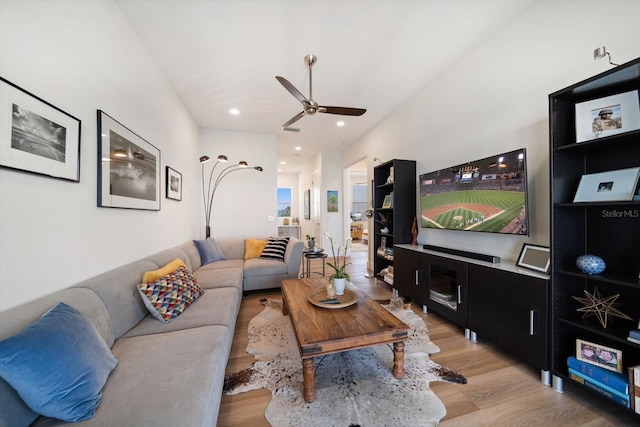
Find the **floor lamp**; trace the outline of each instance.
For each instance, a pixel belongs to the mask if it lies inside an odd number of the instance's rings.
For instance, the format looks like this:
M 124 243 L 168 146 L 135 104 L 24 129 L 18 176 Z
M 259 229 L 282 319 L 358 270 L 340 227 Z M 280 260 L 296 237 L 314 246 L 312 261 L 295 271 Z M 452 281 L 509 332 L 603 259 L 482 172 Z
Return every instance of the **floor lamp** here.
M 232 172 L 240 170 L 254 170 L 262 172 L 263 168 L 259 166 L 249 167 L 247 161 L 241 161 L 237 164 L 232 165 L 220 170 L 214 181 L 214 173 L 218 164 L 221 163 L 226 163 L 228 160 L 227 156 L 223 155 L 219 155 L 216 162 L 213 166 L 209 175 L 208 181 L 205 186 L 205 163 L 210 162 L 210 157 L 206 155 L 202 155 L 199 160 L 201 164 L 202 183 L 203 193 L 203 200 L 205 213 L 206 239 L 211 237 L 210 221 L 212 205 L 216 190 L 222 179 Z

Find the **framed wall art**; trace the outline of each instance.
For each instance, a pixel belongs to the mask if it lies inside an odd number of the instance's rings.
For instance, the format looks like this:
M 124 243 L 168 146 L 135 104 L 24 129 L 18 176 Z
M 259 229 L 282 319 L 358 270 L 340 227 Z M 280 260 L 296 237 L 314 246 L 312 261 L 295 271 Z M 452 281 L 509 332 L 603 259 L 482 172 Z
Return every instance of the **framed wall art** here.
M 573 202 L 618 201 L 632 201 L 640 174 L 640 166 L 634 168 L 622 169 L 599 173 L 583 175 L 581 179 L 575 196 Z
M 75 182 L 80 182 L 80 155 L 81 121 L 37 96 L 0 77 L 0 166 L 17 170 Z
M 166 198 L 174 200 L 181 201 L 182 199 L 182 174 L 168 166 L 166 166 Z
M 338 212 L 338 205 L 339 207 L 338 198 L 338 191 L 336 190 L 328 190 L 327 193 L 327 212 Z
M 516 263 L 517 266 L 535 270 L 547 274 L 550 268 L 550 248 L 542 246 L 524 243 Z
M 638 90 L 636 90 L 575 104 L 576 124 L 576 142 L 578 143 L 602 137 L 609 136 L 640 129 L 640 103 Z
M 307 189 L 304 193 L 304 219 L 308 220 L 311 219 L 310 214 L 310 189 Z
M 160 150 L 99 109 L 97 113 L 98 123 L 98 207 L 106 207 L 151 210 L 160 210 L 160 196 L 161 190 L 160 179 Z

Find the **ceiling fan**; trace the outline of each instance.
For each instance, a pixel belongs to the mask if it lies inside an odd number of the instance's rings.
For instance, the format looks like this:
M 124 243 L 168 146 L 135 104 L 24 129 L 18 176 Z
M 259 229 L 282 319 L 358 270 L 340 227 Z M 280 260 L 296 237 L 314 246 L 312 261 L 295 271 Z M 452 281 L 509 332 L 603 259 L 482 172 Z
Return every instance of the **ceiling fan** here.
M 366 112 L 367 109 L 330 106 L 321 106 L 312 99 L 312 67 L 317 60 L 317 56 L 309 54 L 305 56 L 304 60 L 309 69 L 309 97 L 308 99 L 299 91 L 286 79 L 280 76 L 275 77 L 297 100 L 301 102 L 303 106 L 303 110 L 281 126 L 284 131 L 300 132 L 300 129 L 291 127 L 291 125 L 306 115 L 313 115 L 319 112 L 331 114 L 355 116 L 360 116 Z

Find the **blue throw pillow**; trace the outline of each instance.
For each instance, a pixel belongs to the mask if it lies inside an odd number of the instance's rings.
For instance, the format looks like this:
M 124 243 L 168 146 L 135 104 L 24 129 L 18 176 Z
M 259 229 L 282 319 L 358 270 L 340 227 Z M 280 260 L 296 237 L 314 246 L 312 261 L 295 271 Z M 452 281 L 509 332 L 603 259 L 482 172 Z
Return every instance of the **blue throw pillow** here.
M 194 244 L 195 244 L 198 250 L 201 260 L 201 265 L 205 265 L 209 263 L 217 261 L 226 259 L 224 255 L 219 247 L 213 238 L 202 240 L 194 240 Z
M 93 417 L 101 399 L 101 391 L 108 377 L 118 362 L 91 321 L 74 308 L 60 302 L 37 321 L 19 333 L 0 342 L 0 376 L 14 388 L 26 404 L 34 411 L 42 415 L 70 422 L 85 420 Z

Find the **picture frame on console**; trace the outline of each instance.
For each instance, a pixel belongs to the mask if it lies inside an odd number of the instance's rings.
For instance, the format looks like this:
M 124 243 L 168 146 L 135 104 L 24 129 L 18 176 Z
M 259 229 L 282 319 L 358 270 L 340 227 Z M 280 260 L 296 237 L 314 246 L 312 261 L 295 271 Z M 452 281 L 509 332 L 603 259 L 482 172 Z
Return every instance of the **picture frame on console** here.
M 69 181 L 80 182 L 80 157 L 81 121 L 68 113 L 5 79 L 0 76 L 0 166 L 7 168 Z
M 516 265 L 518 266 L 548 274 L 550 269 L 550 248 L 543 246 L 525 243 L 522 248 L 517 260 Z
M 160 211 L 161 179 L 160 150 L 99 109 L 97 113 L 98 123 L 98 196 L 97 207 L 104 207 Z
M 575 105 L 576 142 L 578 143 L 640 129 L 640 107 L 639 94 L 638 90 L 634 90 L 589 101 L 582 102 Z
M 622 201 L 632 201 L 640 174 L 640 167 L 634 168 L 622 169 L 599 173 L 583 175 L 578 186 L 573 202 Z
M 168 166 L 166 166 L 166 198 L 174 200 L 181 201 L 182 199 L 182 174 Z

